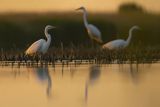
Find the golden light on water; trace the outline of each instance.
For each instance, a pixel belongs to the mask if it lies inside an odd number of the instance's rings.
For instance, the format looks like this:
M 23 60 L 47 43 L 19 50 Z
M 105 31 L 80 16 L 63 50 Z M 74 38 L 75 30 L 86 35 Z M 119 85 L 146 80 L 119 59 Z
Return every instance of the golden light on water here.
M 121 3 L 128 2 L 135 2 L 139 4 L 140 4 L 147 9 L 147 10 L 156 12 L 160 12 L 160 8 L 159 3 L 160 5 L 160 0 L 1 0 L 0 3 L 0 12 L 24 12 L 22 11 L 31 12 L 35 11 L 38 12 L 55 11 L 71 11 L 78 7 L 83 5 L 83 6 L 87 7 L 88 10 L 93 11 L 108 12 L 113 12 L 117 11 L 118 7 Z
M 111 65 L 103 65 L 98 69 L 90 69 L 93 67 L 100 67 L 96 65 L 80 65 L 76 67 L 74 65 L 64 66 L 64 72 L 62 72 L 62 66 L 56 64 L 55 68 L 49 67 L 50 68 L 20 67 L 21 68 L 15 67 L 0 67 L 0 103 L 1 107 L 32 107 L 33 105 L 36 107 L 97 107 L 159 107 L 160 105 L 159 98 L 160 100 L 160 87 L 158 84 L 160 80 L 159 76 L 160 74 L 159 70 L 160 66 L 159 64 L 141 64 L 137 66 L 136 64 L 128 65 L 130 64 L 118 65 L 115 64 Z M 49 81 L 51 81 L 50 97 L 46 92 Z

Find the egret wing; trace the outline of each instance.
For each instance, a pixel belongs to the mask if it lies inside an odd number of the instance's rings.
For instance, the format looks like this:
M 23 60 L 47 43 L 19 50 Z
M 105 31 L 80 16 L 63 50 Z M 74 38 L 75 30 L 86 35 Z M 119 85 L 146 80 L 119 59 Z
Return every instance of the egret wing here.
M 112 41 L 110 42 L 109 42 L 103 45 L 102 48 L 105 49 L 111 49 L 109 50 L 113 49 Z
M 91 24 L 89 24 L 88 27 L 90 31 L 90 33 L 94 36 L 101 37 L 101 33 L 96 26 L 95 26 Z
M 91 24 L 89 24 L 88 27 L 88 32 L 91 38 L 97 41 L 98 42 L 102 43 L 103 42 L 101 38 L 101 33 L 96 26 L 95 26 Z
M 111 41 L 105 44 L 104 44 L 102 48 L 106 48 L 112 50 L 113 49 L 124 48 L 126 43 L 124 40 L 120 39 L 112 41 Z
M 41 39 L 35 42 L 26 50 L 26 54 L 33 54 L 41 51 L 41 49 L 43 46 L 43 45 L 46 41 L 43 39 Z

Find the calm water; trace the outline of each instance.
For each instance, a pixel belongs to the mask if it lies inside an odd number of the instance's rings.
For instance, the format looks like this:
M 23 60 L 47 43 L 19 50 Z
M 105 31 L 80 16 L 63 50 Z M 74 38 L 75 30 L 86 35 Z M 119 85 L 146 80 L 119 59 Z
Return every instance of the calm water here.
M 76 66 L 72 65 L 61 67 L 63 66 L 57 65 L 55 68 L 51 67 L 38 68 L 34 67 L 30 68 L 24 67 L 16 68 L 18 67 L 0 67 L 0 107 L 160 107 L 160 64 L 151 64 L 135 65 L 137 64 L 129 65 L 130 64 L 119 65 L 113 64 L 115 65 L 100 65 L 102 66 L 94 65 L 82 65 Z

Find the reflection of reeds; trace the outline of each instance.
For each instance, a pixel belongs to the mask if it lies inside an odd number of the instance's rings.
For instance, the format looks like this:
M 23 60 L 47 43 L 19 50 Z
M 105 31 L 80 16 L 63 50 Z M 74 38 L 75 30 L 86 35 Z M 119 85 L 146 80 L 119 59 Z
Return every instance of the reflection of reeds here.
M 53 65 L 56 63 L 64 63 L 62 64 L 74 63 L 76 67 L 76 65 L 86 62 L 91 63 L 134 63 L 134 62 L 139 63 L 149 63 L 156 62 L 160 60 L 160 50 L 152 49 L 131 48 L 116 51 L 102 50 L 99 48 L 88 48 L 82 47 L 76 48 L 72 47 L 74 48 L 62 48 L 58 48 L 50 49 L 48 53 L 44 55 L 27 56 L 18 51 L 6 51 L 8 52 L 1 51 L 0 53 L 0 57 L 1 65 L 7 65 L 7 63 L 10 63 L 10 65 L 14 65 L 15 63 L 19 65 L 36 65 L 34 64 L 41 65 L 45 65 L 45 66 L 49 65 Z

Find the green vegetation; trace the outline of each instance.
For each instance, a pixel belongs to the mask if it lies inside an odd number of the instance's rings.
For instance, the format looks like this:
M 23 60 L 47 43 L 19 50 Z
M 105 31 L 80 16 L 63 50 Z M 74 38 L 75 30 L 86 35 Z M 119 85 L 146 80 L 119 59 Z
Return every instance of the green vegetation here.
M 37 40 L 41 38 L 45 38 L 44 33 L 44 29 L 47 24 L 49 24 L 59 27 L 53 31 L 50 31 L 51 35 L 53 35 L 52 38 L 52 42 L 51 47 L 60 47 L 62 42 L 64 46 L 65 47 L 69 47 L 73 45 L 76 46 L 82 45 L 88 47 L 92 46 L 91 45 L 88 35 L 85 28 L 83 24 L 82 15 L 82 13 L 78 13 L 74 12 L 75 13 L 59 13 L 33 14 L 4 14 L 0 15 L 0 47 L 4 50 L 10 49 L 14 50 L 21 49 L 25 49 L 32 43 Z M 100 29 L 102 33 L 102 37 L 105 43 L 114 39 L 119 38 L 126 39 L 128 36 L 128 30 L 134 25 L 139 25 L 141 28 L 141 30 L 134 33 L 130 46 L 149 47 L 159 48 L 160 46 L 160 29 L 159 31 L 160 25 L 160 15 L 149 14 L 133 13 L 128 13 L 106 14 L 96 14 L 90 13 L 88 18 L 89 22 L 94 24 L 95 25 Z

